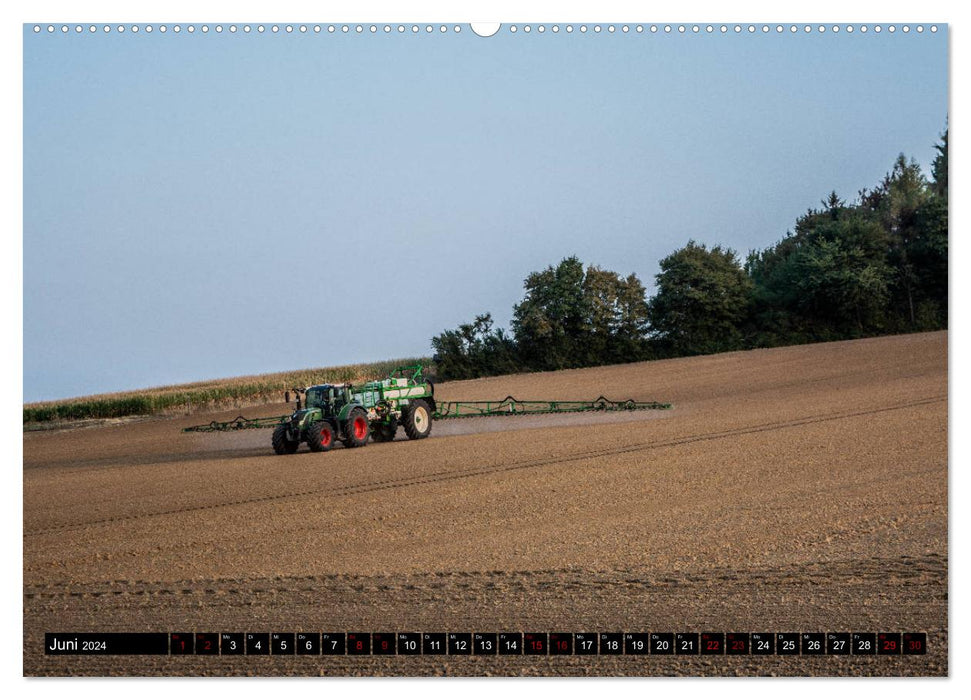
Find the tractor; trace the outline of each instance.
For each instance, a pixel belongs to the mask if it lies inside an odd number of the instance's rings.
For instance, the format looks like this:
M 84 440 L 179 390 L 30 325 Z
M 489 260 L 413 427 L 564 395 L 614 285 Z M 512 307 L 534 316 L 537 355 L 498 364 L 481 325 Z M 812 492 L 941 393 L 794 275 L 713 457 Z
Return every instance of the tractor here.
M 338 440 L 348 447 L 363 447 L 372 439 L 376 442 L 388 442 L 394 440 L 399 426 L 403 427 L 408 439 L 424 439 L 431 433 L 432 417 L 436 410 L 433 384 L 424 378 L 422 365 L 396 368 L 387 378 L 358 385 L 346 384 L 323 384 L 295 390 L 296 410 L 275 428 L 272 437 L 273 450 L 279 455 L 294 453 L 304 441 L 312 452 L 329 451 Z

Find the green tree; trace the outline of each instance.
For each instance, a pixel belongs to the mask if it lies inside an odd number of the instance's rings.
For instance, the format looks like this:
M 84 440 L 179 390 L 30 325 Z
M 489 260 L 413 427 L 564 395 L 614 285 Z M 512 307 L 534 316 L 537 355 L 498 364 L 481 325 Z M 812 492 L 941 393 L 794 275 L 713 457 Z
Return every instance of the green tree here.
M 918 233 L 910 247 L 909 256 L 919 273 L 918 285 L 922 298 L 922 308 L 927 311 L 920 317 L 928 327 L 947 327 L 948 298 L 948 131 L 947 128 L 935 148 L 939 152 L 933 161 L 931 190 L 933 194 L 916 213 L 915 222 Z
M 649 325 L 649 311 L 646 290 L 643 284 L 635 274 L 631 273 L 620 281 L 617 287 L 617 298 L 612 348 L 613 352 L 612 362 L 629 362 L 642 359 L 649 359 L 647 352 L 648 346 L 646 342 Z
M 795 288 L 798 309 L 817 319 L 823 320 L 840 334 L 863 334 L 874 329 L 881 319 L 888 297 L 892 276 L 890 268 L 879 254 L 875 255 L 858 241 L 869 233 L 878 236 L 882 233 L 877 226 L 857 221 L 845 222 L 823 235 L 817 236 L 813 242 L 799 251 L 792 261 L 796 281 Z
M 588 266 L 582 286 L 589 316 L 587 327 L 587 340 L 582 345 L 582 358 L 584 366 L 635 361 L 643 358 L 648 320 L 646 290 L 634 273 L 623 278 L 616 273 L 593 266 Z
M 889 261 L 896 273 L 892 302 L 897 310 L 896 315 L 904 317 L 906 326 L 912 329 L 917 329 L 917 309 L 921 299 L 920 286 L 920 273 L 912 258 L 915 245 L 920 245 L 919 211 L 927 204 L 933 194 L 916 161 L 912 159 L 908 161 L 901 153 L 890 171 L 877 188 L 863 195 L 862 205 L 876 215 L 889 236 Z
M 742 346 L 742 330 L 750 309 L 752 283 L 733 250 L 716 246 L 710 249 L 690 240 L 687 245 L 660 261 L 661 272 L 656 275 L 657 293 L 648 304 L 651 331 L 656 342 L 665 352 L 676 355 L 704 354 L 736 349 Z
M 438 377 L 446 380 L 471 378 L 512 373 L 522 370 L 515 342 L 501 329 L 493 330 L 493 321 L 490 313 L 475 316 L 474 322 L 462 324 L 455 330 L 447 330 L 431 339 Z
M 578 258 L 569 256 L 558 264 L 528 275 L 524 283 L 526 293 L 522 301 L 514 307 L 513 336 L 507 335 L 502 329 L 494 330 L 491 314 L 478 315 L 473 322 L 443 332 L 431 340 L 438 373 L 442 379 L 460 379 L 530 370 L 551 370 L 639 360 L 646 358 L 647 305 L 644 286 L 633 273 L 625 277 L 592 265 L 585 270 Z
M 948 201 L 946 197 L 934 195 L 917 211 L 915 225 L 918 233 L 909 243 L 907 255 L 915 271 L 918 298 L 916 318 L 918 328 L 922 330 L 947 327 L 948 301 Z
M 940 141 L 935 147 L 938 153 L 932 164 L 932 181 L 930 185 L 931 194 L 915 212 L 914 221 L 915 235 L 908 243 L 907 256 L 915 271 L 918 300 L 917 324 L 920 329 L 947 327 L 948 294 L 948 132 L 946 129 Z
M 523 361 L 531 368 L 537 370 L 554 370 L 582 365 L 583 343 L 588 334 L 590 319 L 589 301 L 584 292 L 584 267 L 578 258 L 572 256 L 561 261 L 556 267 L 550 266 L 542 271 L 531 273 L 524 282 L 526 293 L 522 301 L 514 307 L 511 326 Z
M 514 309 L 512 326 L 520 354 L 527 366 L 537 370 L 552 370 L 570 367 L 590 366 L 643 359 L 646 346 L 647 308 L 644 286 L 634 274 L 623 277 L 614 272 L 594 266 L 585 267 L 576 256 L 563 259 L 559 264 L 530 274 L 524 282 L 526 296 Z
M 876 332 L 882 328 L 894 273 L 888 262 L 889 236 L 875 216 L 856 207 L 848 207 L 832 194 L 821 210 L 810 210 L 796 222 L 795 232 L 763 252 L 750 254 L 746 265 L 755 286 L 753 294 L 756 344 L 764 345 L 837 339 Z
M 932 164 L 932 188 L 935 194 L 941 197 L 946 201 L 948 197 L 948 129 L 947 128 L 941 138 L 941 142 L 935 146 L 937 153 Z

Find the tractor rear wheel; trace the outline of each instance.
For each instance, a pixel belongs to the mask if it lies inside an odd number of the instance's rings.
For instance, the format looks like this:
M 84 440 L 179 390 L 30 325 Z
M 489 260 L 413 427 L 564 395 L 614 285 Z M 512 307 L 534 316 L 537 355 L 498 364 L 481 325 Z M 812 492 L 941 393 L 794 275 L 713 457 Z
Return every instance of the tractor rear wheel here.
M 388 442 L 393 441 L 397 431 L 398 425 L 396 418 L 392 417 L 388 423 L 381 423 L 377 424 L 373 427 L 371 435 L 375 442 Z
M 311 451 L 316 452 L 327 451 L 332 448 L 335 440 L 334 429 L 331 423 L 325 420 L 313 422 L 308 430 L 307 437 L 307 444 Z
M 430 434 L 432 426 L 432 419 L 428 404 L 423 399 L 417 399 L 409 403 L 403 414 L 404 429 L 409 439 L 413 440 L 426 438 Z
M 370 426 L 366 414 L 362 408 L 358 407 L 353 409 L 349 414 L 344 426 L 345 435 L 343 442 L 346 447 L 358 447 L 366 445 L 370 435 Z
M 271 442 L 276 455 L 291 454 L 295 453 L 299 445 L 299 442 L 289 439 L 286 425 L 279 425 L 274 431 Z

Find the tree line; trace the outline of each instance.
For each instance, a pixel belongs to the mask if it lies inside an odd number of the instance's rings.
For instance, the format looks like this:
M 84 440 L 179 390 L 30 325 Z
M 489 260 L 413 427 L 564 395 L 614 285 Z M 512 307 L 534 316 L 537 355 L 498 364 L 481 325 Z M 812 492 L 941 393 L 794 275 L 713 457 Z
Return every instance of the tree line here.
M 495 327 L 489 312 L 431 339 L 439 378 L 462 379 L 526 371 L 553 370 L 947 328 L 948 311 L 948 131 L 943 132 L 928 179 L 915 160 L 900 155 L 884 178 L 874 188 L 861 190 L 852 204 L 832 192 L 817 208 L 810 208 L 780 241 L 741 260 L 734 250 L 718 245 L 710 247 L 692 240 L 660 261 L 655 294 L 648 299 L 644 285 L 634 273 L 625 277 L 572 257 L 526 276 L 524 298 L 514 306 L 510 332 Z

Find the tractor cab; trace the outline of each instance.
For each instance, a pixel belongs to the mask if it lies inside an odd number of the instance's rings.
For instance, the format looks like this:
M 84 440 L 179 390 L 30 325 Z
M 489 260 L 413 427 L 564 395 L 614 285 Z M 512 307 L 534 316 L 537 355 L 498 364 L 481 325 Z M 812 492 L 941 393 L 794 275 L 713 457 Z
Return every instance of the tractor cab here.
M 334 399 L 334 387 L 331 385 L 319 385 L 307 389 L 305 396 L 305 404 L 306 408 L 324 408 L 330 405 Z
M 305 397 L 305 409 L 320 408 L 325 415 L 336 413 L 337 409 L 349 400 L 348 391 L 346 385 L 336 385 L 324 384 L 310 387 L 306 390 Z

